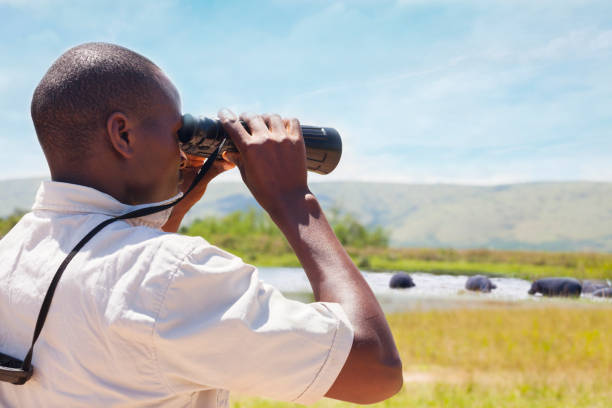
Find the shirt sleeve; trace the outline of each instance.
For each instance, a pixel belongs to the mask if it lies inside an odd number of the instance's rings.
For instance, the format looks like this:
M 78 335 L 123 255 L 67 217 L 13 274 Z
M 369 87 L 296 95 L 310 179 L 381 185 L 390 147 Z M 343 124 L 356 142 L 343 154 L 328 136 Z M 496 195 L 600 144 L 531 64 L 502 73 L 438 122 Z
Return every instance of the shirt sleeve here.
M 155 325 L 154 342 L 159 368 L 169 387 L 176 392 L 190 392 L 212 388 L 225 389 L 245 395 L 255 395 L 279 400 L 310 404 L 324 396 L 342 369 L 352 345 L 353 329 L 341 306 L 334 303 L 316 303 L 306 304 L 285 298 L 277 289 L 260 281 L 256 267 L 245 264 L 238 258 L 213 246 L 205 245 L 191 252 L 179 267 L 167 290 Z

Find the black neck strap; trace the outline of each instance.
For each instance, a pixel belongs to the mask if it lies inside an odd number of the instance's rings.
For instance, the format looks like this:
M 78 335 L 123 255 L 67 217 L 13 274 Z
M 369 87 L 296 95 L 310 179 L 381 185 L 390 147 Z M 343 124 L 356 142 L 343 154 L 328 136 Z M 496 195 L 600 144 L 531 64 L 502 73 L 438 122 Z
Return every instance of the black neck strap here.
M 105 227 L 116 221 L 142 217 L 169 209 L 185 198 L 200 181 L 209 170 L 226 142 L 225 138 L 218 146 L 201 168 L 188 189 L 181 197 L 171 203 L 139 209 L 104 221 L 95 227 L 84 237 L 77 244 L 66 257 L 59 267 L 54 276 L 47 291 L 40 309 L 35 328 L 31 345 L 25 357 L 21 366 L 25 377 L 22 384 L 31 377 L 33 370 L 31 362 L 33 354 L 34 345 L 38 338 L 41 332 L 48 314 L 52 299 L 60 279 L 66 267 L 83 246 L 100 231 Z

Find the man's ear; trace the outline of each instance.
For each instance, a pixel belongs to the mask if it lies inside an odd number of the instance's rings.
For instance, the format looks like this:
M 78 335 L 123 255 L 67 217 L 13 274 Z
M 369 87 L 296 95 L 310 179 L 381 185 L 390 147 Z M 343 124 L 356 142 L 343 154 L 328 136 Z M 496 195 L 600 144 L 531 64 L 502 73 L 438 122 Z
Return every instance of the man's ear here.
M 134 154 L 134 147 L 135 139 L 134 130 L 130 125 L 128 117 L 123 112 L 114 112 L 107 118 L 106 126 L 107 134 L 112 145 L 118 154 L 125 158 L 131 158 Z

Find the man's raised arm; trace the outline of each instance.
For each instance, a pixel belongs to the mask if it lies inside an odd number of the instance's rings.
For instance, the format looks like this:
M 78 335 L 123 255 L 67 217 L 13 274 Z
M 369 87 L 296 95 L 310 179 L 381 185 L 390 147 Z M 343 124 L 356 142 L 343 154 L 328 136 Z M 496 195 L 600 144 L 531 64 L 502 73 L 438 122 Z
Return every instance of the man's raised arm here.
M 331 398 L 363 404 L 372 403 L 386 399 L 398 392 L 402 385 L 402 372 L 400 358 L 382 309 L 362 275 L 336 237 L 316 198 L 309 189 L 307 183 L 305 146 L 297 119 L 283 120 L 279 115 L 244 115 L 240 118 L 248 124 L 250 134 L 230 111 L 224 110 L 218 113 L 224 127 L 240 153 L 225 153 L 224 157 L 238 166 L 245 183 L 261 206 L 265 209 L 286 237 L 299 259 L 311 283 L 316 301 L 340 303 L 354 328 L 354 338 L 351 350 L 342 370 L 326 395 Z

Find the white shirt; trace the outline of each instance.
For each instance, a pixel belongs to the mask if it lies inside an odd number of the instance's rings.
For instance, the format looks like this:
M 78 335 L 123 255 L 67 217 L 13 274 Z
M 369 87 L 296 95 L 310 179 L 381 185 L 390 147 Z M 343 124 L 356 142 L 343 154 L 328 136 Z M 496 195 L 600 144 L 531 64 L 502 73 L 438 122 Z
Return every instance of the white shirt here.
M 59 283 L 44 327 L 33 351 L 34 376 L 24 386 L 0 382 L 0 407 L 228 407 L 228 390 L 280 400 L 309 404 L 321 398 L 332 385 L 345 362 L 353 340 L 352 327 L 341 307 L 332 303 L 306 304 L 284 298 L 279 291 L 259 280 L 257 269 L 200 238 L 166 233 L 159 229 L 167 219 L 167 212 L 134 220 L 118 221 L 106 227 L 84 246 L 67 267 Z M 91 229 L 104 220 L 136 209 L 92 188 L 57 182 L 44 182 L 39 189 L 33 208 L 0 242 L 0 352 L 23 360 L 29 347 L 40 306 L 53 275 L 67 254 Z

